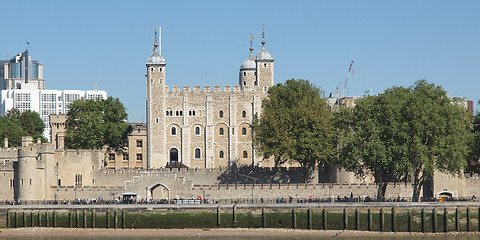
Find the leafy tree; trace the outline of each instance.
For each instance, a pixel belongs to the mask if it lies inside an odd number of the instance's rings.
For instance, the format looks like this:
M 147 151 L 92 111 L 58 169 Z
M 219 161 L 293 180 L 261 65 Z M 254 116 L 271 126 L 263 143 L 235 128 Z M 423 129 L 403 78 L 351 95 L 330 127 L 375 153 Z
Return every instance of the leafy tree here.
M 439 170 L 452 174 L 460 174 L 466 166 L 466 157 L 469 151 L 469 142 L 471 138 L 471 120 L 466 110 L 454 99 L 450 99 L 442 88 L 424 80 L 419 80 L 410 88 L 394 87 L 377 96 L 366 97 L 357 103 L 356 107 L 351 110 L 344 110 L 339 114 L 338 123 L 343 132 L 343 138 L 341 139 L 340 164 L 348 170 L 352 171 L 359 175 L 371 173 L 379 184 L 378 197 L 383 200 L 388 180 L 389 181 L 409 176 L 413 179 L 413 200 L 418 202 L 421 189 L 426 181 L 432 176 L 435 170 Z
M 9 139 L 9 145 L 14 146 L 19 146 L 21 141 L 21 136 L 29 136 L 33 137 L 33 141 L 36 142 L 37 138 L 41 138 L 43 143 L 49 141 L 43 136 L 44 128 L 44 123 L 39 114 L 36 112 L 29 110 L 25 111 L 21 113 L 18 109 L 13 108 L 6 113 L 5 118 L 11 120 L 17 124 L 21 125 L 22 130 L 21 132 L 17 132 L 14 136 L 20 135 L 19 139 Z
M 253 124 L 254 136 L 253 141 L 257 151 L 265 158 L 275 157 L 275 165 L 285 163 L 286 161 L 299 163 L 305 170 L 305 180 L 307 181 L 311 170 L 318 165 L 323 165 L 328 164 L 336 149 L 336 140 L 331 113 L 328 109 L 326 101 L 322 96 L 323 94 L 320 89 L 311 84 L 309 81 L 300 79 L 291 79 L 282 84 L 278 84 L 268 89 L 268 98 L 264 99 L 262 105 L 262 114 L 260 118 L 255 117 Z
M 12 110 L 7 111 L 6 115 L 4 116 L 7 118 L 13 119 L 17 119 L 18 120 L 21 114 L 21 113 L 18 109 L 14 108 L 10 109 Z
M 44 123 L 43 121 L 38 113 L 33 111 L 28 110 L 22 113 L 21 113 L 18 119 L 18 120 L 22 127 L 24 131 L 24 135 L 25 134 L 29 136 L 32 136 L 35 141 L 38 138 L 42 138 L 44 142 L 46 140 L 43 136 L 44 128 Z
M 65 138 L 67 147 L 77 149 L 100 149 L 105 146 L 114 149 L 118 149 L 131 131 L 131 126 L 126 122 L 127 114 L 123 105 L 118 98 L 107 97 L 107 99 L 87 100 L 78 100 L 71 103 L 69 111 L 67 115 L 67 129 Z
M 0 145 L 4 148 L 4 144 L 3 139 L 8 138 L 9 144 L 9 146 L 14 146 L 12 147 L 20 146 L 22 136 L 24 136 L 24 131 L 21 125 L 18 121 L 18 120 L 0 116 Z

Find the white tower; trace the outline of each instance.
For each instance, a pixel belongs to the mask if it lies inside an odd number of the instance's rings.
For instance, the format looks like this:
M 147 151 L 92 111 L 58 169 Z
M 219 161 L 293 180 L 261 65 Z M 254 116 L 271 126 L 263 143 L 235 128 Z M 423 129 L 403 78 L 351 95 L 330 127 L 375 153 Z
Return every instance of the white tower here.
M 157 29 L 155 29 L 154 52 L 148 59 L 146 64 L 147 70 L 146 74 L 147 88 L 147 160 L 147 168 L 158 168 L 165 167 L 167 156 L 165 148 L 165 111 L 164 113 L 165 105 L 165 68 L 166 64 L 164 59 L 161 55 L 161 27 L 159 27 L 157 35 Z

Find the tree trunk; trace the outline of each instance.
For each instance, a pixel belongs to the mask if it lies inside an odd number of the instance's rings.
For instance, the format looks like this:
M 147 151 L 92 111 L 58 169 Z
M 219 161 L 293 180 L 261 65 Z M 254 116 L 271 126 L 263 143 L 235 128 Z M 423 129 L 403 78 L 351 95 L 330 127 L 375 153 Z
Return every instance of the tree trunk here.
M 414 176 L 413 190 L 412 201 L 413 202 L 419 202 L 420 200 L 419 195 L 420 197 L 420 191 L 422 187 L 421 181 L 418 176 Z
M 385 199 L 385 195 L 387 186 L 388 186 L 388 182 L 382 181 L 380 182 L 379 183 L 377 194 L 378 201 L 382 201 L 382 203 Z

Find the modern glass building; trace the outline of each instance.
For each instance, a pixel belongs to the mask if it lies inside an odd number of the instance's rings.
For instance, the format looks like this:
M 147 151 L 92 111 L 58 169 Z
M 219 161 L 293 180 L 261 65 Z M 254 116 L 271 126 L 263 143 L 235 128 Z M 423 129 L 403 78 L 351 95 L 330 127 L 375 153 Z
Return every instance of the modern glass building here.
M 17 109 L 21 112 L 28 110 L 38 112 L 45 125 L 44 136 L 50 140 L 50 129 L 49 118 L 50 114 L 55 114 L 68 113 L 70 104 L 75 100 L 84 99 L 106 99 L 107 95 L 107 91 L 97 90 L 51 90 L 45 89 L 45 81 L 43 78 L 43 65 L 38 61 L 32 61 L 27 49 L 25 52 L 21 53 L 10 59 L 6 60 L 0 60 L 0 110 L 3 117 L 6 113 L 13 108 Z

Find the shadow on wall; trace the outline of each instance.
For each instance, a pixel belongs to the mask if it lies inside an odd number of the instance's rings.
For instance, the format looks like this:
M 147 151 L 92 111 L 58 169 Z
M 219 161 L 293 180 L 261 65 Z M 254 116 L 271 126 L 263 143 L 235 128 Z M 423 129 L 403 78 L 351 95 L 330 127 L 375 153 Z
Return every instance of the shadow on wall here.
M 223 172 L 219 175 L 217 179 L 219 184 L 275 184 L 298 183 L 305 183 L 305 173 L 304 169 L 300 168 L 259 168 L 261 167 L 253 168 L 250 166 L 242 166 L 240 167 L 233 167 L 228 170 Z M 315 173 L 311 171 L 308 175 L 307 182 L 312 183 Z

